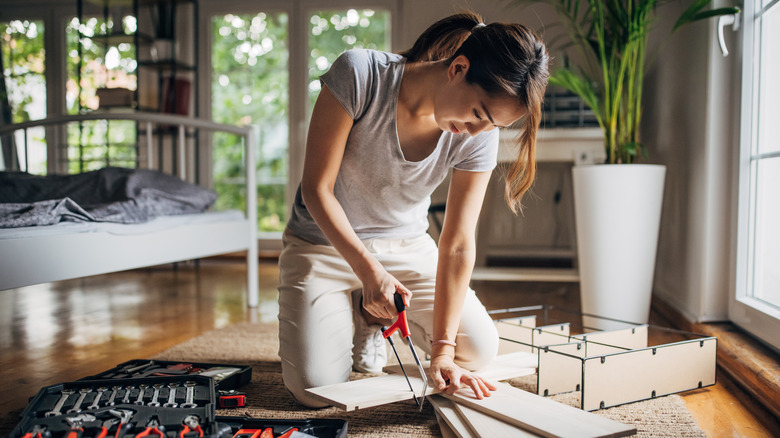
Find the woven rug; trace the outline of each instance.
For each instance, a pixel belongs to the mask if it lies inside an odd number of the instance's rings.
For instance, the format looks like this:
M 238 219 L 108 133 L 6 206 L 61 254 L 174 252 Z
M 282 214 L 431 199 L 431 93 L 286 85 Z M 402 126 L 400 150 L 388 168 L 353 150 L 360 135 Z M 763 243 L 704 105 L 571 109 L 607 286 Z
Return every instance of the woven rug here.
M 219 410 L 216 415 L 239 416 L 247 415 L 256 418 L 291 419 L 320 418 L 334 418 L 346 420 L 350 437 L 437 437 L 441 435 L 432 407 L 427 402 L 423 411 L 419 413 L 412 400 L 349 412 L 334 408 L 310 409 L 298 404 L 286 390 L 281 379 L 281 367 L 278 355 L 278 325 L 271 323 L 241 323 L 211 331 L 161 353 L 156 358 L 162 360 L 191 361 L 252 365 L 252 381 L 240 390 L 247 393 L 247 407 L 229 410 Z M 634 425 L 638 431 L 637 436 L 652 437 L 707 437 L 699 428 L 680 397 L 676 395 L 671 395 L 597 411 L 595 413 L 626 424 Z M 525 390 L 535 391 L 535 376 L 521 377 L 508 382 Z M 552 397 L 558 401 L 576 406 L 580 400 L 578 392 Z M 352 379 L 371 377 L 364 374 L 352 373 Z

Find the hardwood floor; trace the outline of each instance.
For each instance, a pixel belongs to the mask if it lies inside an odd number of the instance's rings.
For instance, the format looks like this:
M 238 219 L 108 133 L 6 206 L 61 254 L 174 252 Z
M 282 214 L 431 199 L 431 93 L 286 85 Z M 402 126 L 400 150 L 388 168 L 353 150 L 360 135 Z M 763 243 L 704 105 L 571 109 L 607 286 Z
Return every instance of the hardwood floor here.
M 220 258 L 201 261 L 197 267 L 194 263 L 179 264 L 175 270 L 172 265 L 38 285 L 0 292 L 0 389 L 5 396 L 0 401 L 0 435 L 5 436 L 17 421 L 18 414 L 40 387 L 77 379 L 100 372 L 128 360 L 149 357 L 204 332 L 238 322 L 277 319 L 276 286 L 278 271 L 274 260 L 262 261 L 260 268 L 260 307 L 247 311 L 245 304 L 245 265 L 241 259 Z M 685 393 L 683 397 L 702 429 L 711 437 L 765 437 L 780 436 L 779 420 L 754 404 L 746 394 L 722 372 L 715 386 Z M 576 284 L 542 283 L 475 282 L 474 286 L 488 309 L 544 304 L 578 310 L 578 289 Z M 548 316 L 554 321 L 571 321 L 576 331 L 576 323 L 569 314 L 551 312 Z M 660 316 L 653 314 L 651 323 L 666 325 Z

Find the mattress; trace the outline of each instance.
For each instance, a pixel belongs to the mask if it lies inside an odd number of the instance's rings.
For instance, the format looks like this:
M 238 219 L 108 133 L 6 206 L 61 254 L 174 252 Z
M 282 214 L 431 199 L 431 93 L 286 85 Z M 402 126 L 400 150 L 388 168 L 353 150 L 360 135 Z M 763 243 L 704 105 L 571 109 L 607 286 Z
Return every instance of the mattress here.
M 235 210 L 221 211 L 158 217 L 147 222 L 135 224 L 127 224 L 100 222 L 63 222 L 53 225 L 10 228 L 0 228 L 0 240 L 19 239 L 37 237 L 67 235 L 82 233 L 104 232 L 113 235 L 122 236 L 139 235 L 153 233 L 188 225 L 199 225 L 237 221 L 243 221 L 245 217 L 242 211 Z

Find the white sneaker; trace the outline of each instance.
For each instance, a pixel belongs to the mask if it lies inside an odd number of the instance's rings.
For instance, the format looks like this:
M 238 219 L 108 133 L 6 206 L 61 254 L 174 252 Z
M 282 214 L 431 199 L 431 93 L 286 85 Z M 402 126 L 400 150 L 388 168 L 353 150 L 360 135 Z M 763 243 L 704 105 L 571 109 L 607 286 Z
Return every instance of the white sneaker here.
M 381 325 L 368 325 L 361 311 L 362 305 L 362 290 L 352 291 L 352 302 L 354 325 L 355 329 L 353 339 L 353 370 L 365 373 L 381 373 L 383 368 L 387 363 L 387 346 L 381 330 Z

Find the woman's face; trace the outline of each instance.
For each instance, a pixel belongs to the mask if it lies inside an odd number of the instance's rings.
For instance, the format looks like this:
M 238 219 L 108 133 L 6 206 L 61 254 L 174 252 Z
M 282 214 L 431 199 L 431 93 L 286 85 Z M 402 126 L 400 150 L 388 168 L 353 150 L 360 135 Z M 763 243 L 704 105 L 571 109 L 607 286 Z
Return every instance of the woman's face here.
M 475 84 L 468 84 L 465 80 L 466 72 L 469 67 L 469 60 L 463 56 L 459 56 L 449 65 L 447 73 L 447 82 L 439 89 L 434 101 L 434 115 L 436 122 L 440 129 L 458 134 L 462 133 L 474 136 L 484 131 L 488 131 L 498 127 L 506 127 L 524 115 L 525 111 L 517 99 L 508 95 L 490 96 L 479 86 Z

